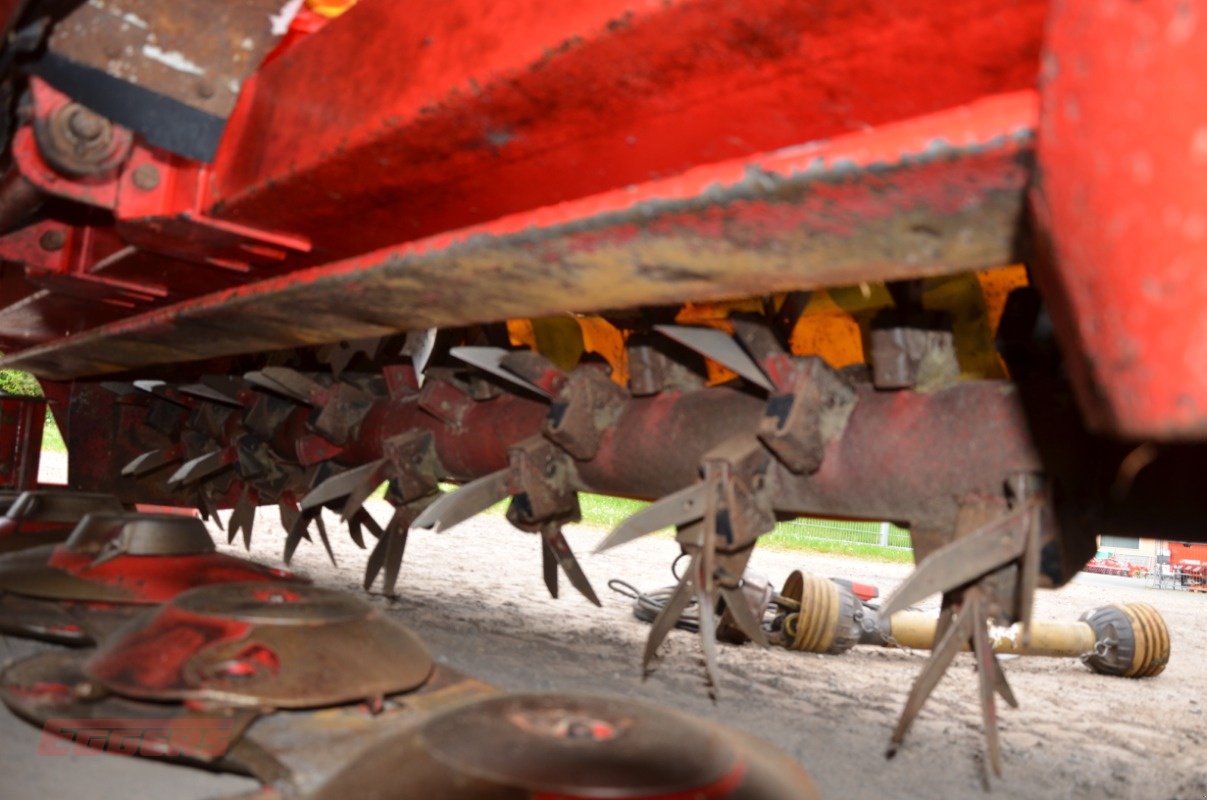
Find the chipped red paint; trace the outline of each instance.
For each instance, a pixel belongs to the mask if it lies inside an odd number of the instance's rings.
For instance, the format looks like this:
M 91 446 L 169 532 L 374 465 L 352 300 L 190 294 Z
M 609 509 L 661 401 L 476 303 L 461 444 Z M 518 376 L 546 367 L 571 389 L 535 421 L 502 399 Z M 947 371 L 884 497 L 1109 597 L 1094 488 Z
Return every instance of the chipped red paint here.
M 48 565 L 89 582 L 117 589 L 127 594 L 126 602 L 134 604 L 156 604 L 165 602 L 191 588 L 221 583 L 293 580 L 293 574 L 220 553 L 211 553 L 165 557 L 121 555 L 98 563 L 95 554 L 71 552 L 64 547 L 56 547 Z
M 138 685 L 150 693 L 171 691 L 192 685 L 197 678 L 188 673 L 189 662 L 201 649 L 245 638 L 253 627 L 252 623 L 210 615 L 196 614 L 168 606 L 156 614 L 149 625 L 123 637 L 121 647 L 110 648 L 104 653 L 89 660 L 87 670 L 90 677 L 103 683 L 117 683 Z
M 1129 436 L 1166 439 L 1207 437 L 1207 272 L 1202 267 L 1207 261 L 1207 112 L 1201 76 L 1207 71 L 1207 3 L 1200 0 L 1156 0 L 1147 3 L 1063 2 L 1053 5 L 1043 73 L 1043 108 L 1035 207 L 1051 248 L 1049 268 L 1039 274 L 1085 410 L 1097 427 Z

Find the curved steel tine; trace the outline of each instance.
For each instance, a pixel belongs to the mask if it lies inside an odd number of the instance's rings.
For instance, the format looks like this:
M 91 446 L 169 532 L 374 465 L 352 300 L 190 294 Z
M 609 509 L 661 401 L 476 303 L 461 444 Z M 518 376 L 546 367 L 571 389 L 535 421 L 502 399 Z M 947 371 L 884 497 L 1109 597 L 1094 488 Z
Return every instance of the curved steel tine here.
M 729 333 L 714 328 L 673 325 L 655 325 L 655 330 L 682 345 L 726 367 L 752 383 L 768 391 L 772 391 L 773 387 L 760 367 Z
M 972 633 L 973 618 L 965 606 L 959 610 L 936 646 L 926 664 L 912 686 L 904 708 L 892 735 L 886 756 L 890 758 L 895 755 L 912 723 L 962 647 L 969 639 Z
M 594 551 L 596 554 L 629 542 L 646 535 L 666 528 L 682 526 L 700 519 L 704 513 L 705 488 L 703 483 L 697 483 L 664 497 L 642 510 L 628 517 L 597 545 Z
M 602 605 L 590 582 L 566 540 L 559 523 L 547 523 L 541 526 L 541 537 L 545 551 L 561 569 L 566 575 L 572 586 L 589 601 L 598 607 Z M 553 574 L 553 583 L 556 588 L 556 570 Z M 556 599 L 557 593 L 551 588 L 551 595 Z M 548 572 L 545 583 L 549 583 Z
M 698 553 L 693 555 L 688 567 L 679 583 L 666 604 L 654 620 L 644 649 L 642 661 L 643 674 L 646 678 L 652 671 L 650 666 L 661 644 L 680 618 L 692 599 L 694 576 L 699 557 Z

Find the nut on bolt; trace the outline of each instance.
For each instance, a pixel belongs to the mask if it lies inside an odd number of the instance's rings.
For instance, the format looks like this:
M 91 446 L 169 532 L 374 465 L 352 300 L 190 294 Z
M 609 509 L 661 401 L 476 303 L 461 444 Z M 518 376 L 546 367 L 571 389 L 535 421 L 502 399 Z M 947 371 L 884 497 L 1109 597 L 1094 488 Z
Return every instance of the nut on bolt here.
M 34 132 L 39 151 L 48 163 L 58 172 L 73 177 L 86 177 L 111 173 L 124 162 L 132 146 L 131 132 L 78 103 L 68 102 L 51 111 L 44 117 L 34 118 Z

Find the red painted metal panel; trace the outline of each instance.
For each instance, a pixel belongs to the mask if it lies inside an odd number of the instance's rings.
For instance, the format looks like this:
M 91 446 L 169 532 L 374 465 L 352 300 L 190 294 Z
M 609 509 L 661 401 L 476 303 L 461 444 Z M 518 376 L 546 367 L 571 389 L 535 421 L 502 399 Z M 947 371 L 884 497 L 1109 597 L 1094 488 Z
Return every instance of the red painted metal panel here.
M 37 485 L 43 430 L 47 404 L 43 398 L 0 395 L 0 488 L 20 490 L 34 489 Z
M 798 0 L 590 0 L 578 2 L 459 0 L 421 4 L 365 0 L 263 68 L 238 108 L 215 164 L 211 196 L 214 214 L 258 226 L 311 235 L 317 252 L 327 258 L 361 252 L 632 184 L 644 183 L 705 164 L 849 133 L 1034 85 L 1046 1 L 980 0 L 954 4 L 931 0 L 802 2 Z
M 1037 276 L 1052 310 L 1084 407 L 1097 427 L 1129 436 L 1174 439 L 1207 436 L 1207 210 L 1207 108 L 1203 92 L 1207 63 L 1207 3 L 1200 0 L 1156 0 L 1144 3 L 1110 2 L 1061 2 L 1053 8 L 1043 72 L 1043 110 L 1039 142 L 1040 172 L 1035 197 L 1037 214 L 1051 244 L 1051 264 Z

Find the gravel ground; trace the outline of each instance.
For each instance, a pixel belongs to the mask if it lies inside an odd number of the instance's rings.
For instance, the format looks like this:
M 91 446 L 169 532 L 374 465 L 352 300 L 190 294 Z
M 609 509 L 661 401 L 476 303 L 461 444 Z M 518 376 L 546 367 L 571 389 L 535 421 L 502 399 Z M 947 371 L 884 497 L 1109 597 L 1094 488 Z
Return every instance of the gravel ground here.
M 884 745 L 925 654 L 863 647 L 838 657 L 745 647 L 722 646 L 720 693 L 715 705 L 705 695 L 699 646 L 693 634 L 673 632 L 654 676 L 642 682 L 639 661 L 648 627 L 631 617 L 629 601 L 607 590 L 607 580 L 617 576 L 648 590 L 668 584 L 675 545 L 667 539 L 649 539 L 597 557 L 588 554 L 604 532 L 581 527 L 566 533 L 605 604 L 596 609 L 564 583 L 562 600 L 549 599 L 540 578 L 539 539 L 512 530 L 501 517 L 480 517 L 444 534 L 417 534 L 411 538 L 397 599 L 371 598 L 419 632 L 442 661 L 507 689 L 595 691 L 638 696 L 719 720 L 779 744 L 809 770 L 825 797 L 959 798 L 982 794 L 981 730 L 970 656 L 962 655 L 936 691 L 895 760 L 885 761 Z M 1134 681 L 1094 675 L 1074 659 L 1017 659 L 1004 667 L 1022 707 L 1000 711 L 1005 778 L 993 781 L 992 798 L 1207 798 L 1207 669 L 1206 595 L 1149 589 L 1134 581 L 1083 575 L 1059 591 L 1040 593 L 1036 618 L 1068 622 L 1089 609 L 1114 602 L 1143 601 L 1158 607 L 1170 627 L 1174 651 L 1168 669 L 1154 680 Z M 33 756 L 37 735 L 9 717 L 0 718 L 0 762 L 4 798 L 65 797 L 104 786 L 106 796 L 201 798 L 231 792 L 246 781 L 105 756 L 47 760 Z M 909 573 L 909 566 L 761 549 L 751 564 L 779 585 L 793 568 L 875 583 L 884 595 Z M 321 584 L 358 592 L 365 556 L 338 530 L 334 536 L 339 567 L 332 567 L 318 543 L 302 544 L 293 566 Z M 275 563 L 284 538 L 273 512 L 261 509 L 251 555 Z M 31 651 L 32 645 L 6 641 L 10 656 Z M 372 509 L 383 522 L 389 507 Z

